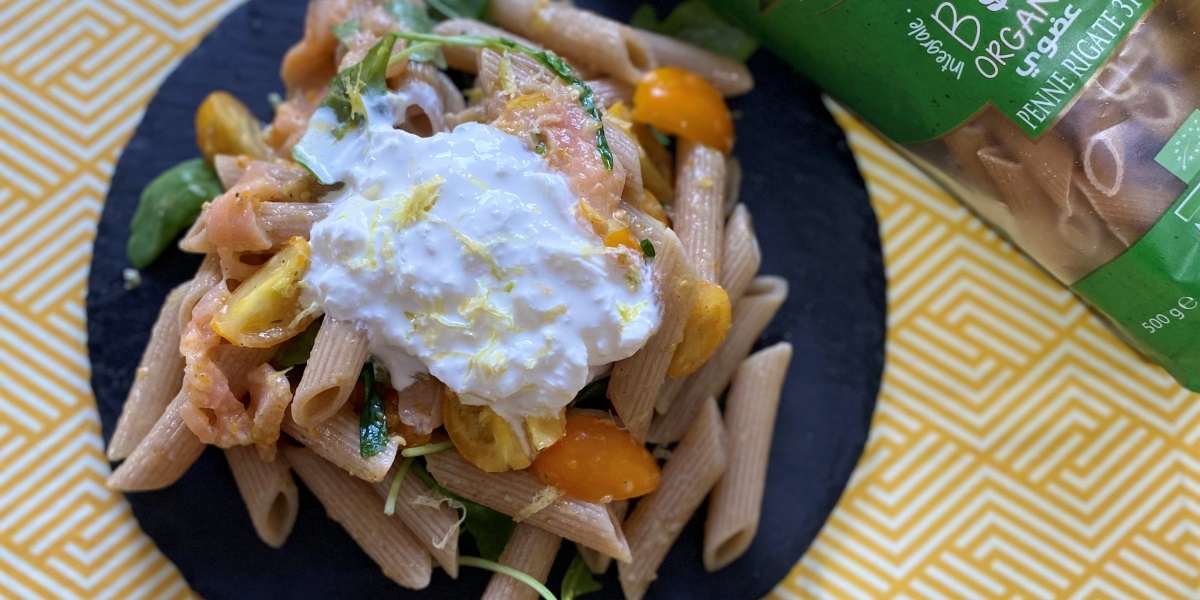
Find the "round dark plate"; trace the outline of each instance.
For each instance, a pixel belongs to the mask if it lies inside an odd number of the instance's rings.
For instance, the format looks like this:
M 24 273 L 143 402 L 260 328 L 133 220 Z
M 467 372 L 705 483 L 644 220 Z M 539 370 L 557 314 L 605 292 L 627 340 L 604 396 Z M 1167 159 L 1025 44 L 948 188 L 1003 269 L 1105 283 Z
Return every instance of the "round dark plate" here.
M 753 93 L 731 103 L 739 111 L 737 151 L 745 171 L 742 197 L 752 210 L 765 257 L 762 271 L 787 277 L 792 296 L 763 336 L 762 345 L 785 339 L 796 348 L 776 426 L 760 530 L 749 553 L 723 571 L 708 575 L 701 566 L 702 519 L 693 519 L 666 560 L 648 596 L 657 599 L 760 598 L 787 574 L 814 538 L 839 497 L 864 445 L 880 381 L 885 332 L 885 283 L 875 218 L 843 136 L 822 106 L 817 91 L 782 62 L 762 50 L 749 62 L 759 85 Z M 93 386 L 108 440 L 159 307 L 168 290 L 191 276 L 199 260 L 172 249 L 142 274 L 142 286 L 127 292 L 121 284 L 128 225 L 141 188 L 163 169 L 198 154 L 193 137 L 193 113 L 208 91 L 231 90 L 265 120 L 270 116 L 268 93 L 283 91 L 277 75 L 282 54 L 302 33 L 305 3 L 292 0 L 252 0 L 229 15 L 165 81 L 119 161 L 98 230 L 87 299 L 89 348 Z M 490 574 L 466 568 L 455 582 L 438 571 L 429 590 L 411 593 L 393 585 L 305 490 L 294 532 L 284 549 L 272 550 L 257 540 L 220 452 L 210 448 L 180 482 L 166 490 L 127 495 L 141 525 L 197 591 L 209 600 L 257 598 L 478 597 Z M 641 0 L 581 3 L 625 20 Z M 604 580 L 604 591 L 588 598 L 620 598 L 614 568 Z M 566 565 L 561 560 L 552 574 L 552 590 Z

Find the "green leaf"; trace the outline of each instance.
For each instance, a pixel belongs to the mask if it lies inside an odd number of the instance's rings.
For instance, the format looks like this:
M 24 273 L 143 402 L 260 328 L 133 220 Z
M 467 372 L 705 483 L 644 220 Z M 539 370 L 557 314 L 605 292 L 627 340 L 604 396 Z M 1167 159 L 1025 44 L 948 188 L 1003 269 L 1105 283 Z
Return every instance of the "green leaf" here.
M 395 34 L 389 34 L 372 47 L 360 62 L 345 69 L 337 74 L 330 83 L 329 91 L 321 106 L 332 109 L 340 122 L 348 129 L 363 122 L 365 115 L 362 96 L 386 93 L 386 72 L 391 53 L 397 38 Z
M 382 398 L 375 386 L 374 366 L 369 362 L 364 365 L 360 377 L 364 387 L 364 403 L 360 413 L 360 457 L 367 458 L 376 455 L 385 450 L 388 442 L 387 423 Z
M 403 30 L 419 33 L 431 33 L 435 23 L 424 7 L 407 0 L 390 0 L 385 6 L 385 10 L 394 18 Z M 415 49 L 407 55 L 409 60 L 433 64 L 441 69 L 445 69 L 446 65 L 444 57 L 439 47 L 435 46 L 428 46 L 420 49 Z
M 634 14 L 631 24 L 632 26 L 670 36 L 739 61 L 745 61 L 754 53 L 758 46 L 758 42 L 748 34 L 728 22 L 704 0 L 687 0 L 677 5 L 665 19 L 659 22 L 653 8 L 648 5 L 641 6 Z
M 421 461 L 414 461 L 410 471 L 438 493 L 459 503 L 463 508 L 465 519 L 463 527 L 474 539 L 482 557 L 492 561 L 498 560 L 516 525 L 510 517 L 484 506 L 462 498 L 450 492 L 437 483 Z
M 579 405 L 585 405 L 594 401 L 605 401 L 610 378 L 605 377 L 596 380 L 588 384 L 578 392 L 573 402 Z
M 642 239 L 639 243 L 641 249 L 644 255 L 648 258 L 653 259 L 656 255 L 656 251 L 654 247 L 652 242 L 648 239 Z
M 558 600 L 544 584 L 528 574 L 512 567 L 493 560 L 488 560 L 480 557 L 466 556 L 459 556 L 459 565 L 464 566 L 479 568 L 508 576 L 527 585 L 537 592 L 543 600 Z
M 306 329 L 287 341 L 281 350 L 275 356 L 272 361 L 279 369 L 293 367 L 307 362 L 323 319 L 314 320 Z
M 603 586 L 597 581 L 584 562 L 581 555 L 577 553 L 571 562 L 563 578 L 560 593 L 560 600 L 573 600 L 578 597 L 590 593 L 600 591 Z
M 179 234 L 193 224 L 200 213 L 203 203 L 210 201 L 224 191 L 217 175 L 203 159 L 195 158 L 180 163 L 160 174 L 143 189 L 138 205 L 130 224 L 130 234 L 126 249 L 127 257 L 136 268 L 143 268 L 151 264 Z

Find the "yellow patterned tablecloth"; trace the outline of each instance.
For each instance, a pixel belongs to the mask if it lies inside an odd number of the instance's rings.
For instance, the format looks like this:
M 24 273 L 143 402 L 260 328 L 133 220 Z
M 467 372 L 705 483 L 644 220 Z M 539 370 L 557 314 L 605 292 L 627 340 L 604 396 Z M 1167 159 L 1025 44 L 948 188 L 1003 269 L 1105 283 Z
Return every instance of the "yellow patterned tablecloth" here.
M 870 441 L 846 494 L 808 554 L 773 594 L 773 598 L 1200 598 L 1200 401 L 1124 346 L 1074 297 L 1039 271 L 855 122 L 839 114 L 864 172 L 880 222 L 890 286 L 887 367 Z M 85 335 L 84 297 L 91 242 L 115 160 L 155 89 L 172 67 L 238 0 L 4 0 L 0 5 L 0 581 L 0 598 L 173 598 L 194 596 L 178 573 L 139 529 L 122 497 L 103 488 L 110 467 L 103 457 L 96 409 L 89 390 Z

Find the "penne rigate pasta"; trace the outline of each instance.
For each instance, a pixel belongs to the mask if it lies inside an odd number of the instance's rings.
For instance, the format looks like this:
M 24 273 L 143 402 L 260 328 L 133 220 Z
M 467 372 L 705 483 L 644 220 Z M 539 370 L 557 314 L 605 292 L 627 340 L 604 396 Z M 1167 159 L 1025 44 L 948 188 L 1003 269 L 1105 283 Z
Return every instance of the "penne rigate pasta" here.
M 170 291 L 151 330 L 150 339 L 144 351 L 106 452 L 109 461 L 117 461 L 126 458 L 150 430 L 180 389 L 182 383 L 184 360 L 179 351 L 180 332 L 178 314 L 191 282 L 186 282 Z
M 182 389 L 170 403 L 151 429 L 107 480 L 108 488 L 126 491 L 140 491 L 160 489 L 176 482 L 199 457 L 205 446 L 184 422 L 179 410 L 190 400 Z M 252 369 L 270 359 L 275 349 L 256 349 L 222 345 L 216 356 L 216 364 L 229 380 L 230 388 L 236 398 L 245 393 L 245 375 Z
M 709 500 L 705 529 L 703 557 L 705 568 L 711 572 L 725 567 L 744 554 L 753 540 L 759 524 L 771 444 L 782 388 L 792 356 L 792 346 L 785 341 L 751 354 L 738 368 L 725 403 L 724 424 L 728 436 L 727 469 L 715 487 Z
M 404 477 L 395 501 L 395 514 L 413 533 L 425 549 L 451 578 L 457 578 L 459 569 L 458 556 L 459 511 L 440 499 L 438 493 L 409 471 Z M 383 499 L 388 498 L 396 468 L 387 477 L 373 485 L 376 492 Z
M 515 569 L 540 582 L 545 583 L 562 541 L 562 537 L 525 522 L 516 525 L 499 559 L 499 563 Z M 527 584 L 502 573 L 494 573 L 480 600 L 536 600 L 539 596 L 538 592 Z
M 721 287 L 725 289 L 731 303 L 735 305 L 756 275 L 761 264 L 762 255 L 754 230 L 750 214 L 744 205 L 739 203 L 734 209 L 726 225 L 722 251 L 722 269 L 719 281 Z
M 639 501 L 624 525 L 632 559 L 618 563 L 619 580 L 627 600 L 641 600 L 668 551 L 683 528 L 726 469 L 727 453 L 727 438 L 716 401 L 709 395 L 701 405 L 698 414 L 664 466 L 660 488 Z
M 609 75 L 635 86 L 644 73 L 658 66 L 650 48 L 635 30 L 623 24 L 561 2 L 547 2 L 536 0 L 494 0 L 490 5 L 491 16 L 501 26 L 542 44 L 577 65 L 604 75 Z
M 678 143 L 677 168 L 673 222 L 673 227 L 700 280 L 711 282 L 718 282 L 723 238 L 723 193 L 725 189 L 725 158 L 720 151 L 681 138 Z
M 659 328 L 640 350 L 633 355 L 614 364 L 608 386 L 607 395 L 628 431 L 638 439 L 644 439 L 649 429 L 655 406 L 675 349 L 681 341 L 696 294 L 695 275 L 679 241 L 673 232 L 650 218 L 637 213 L 632 224 L 638 237 L 651 240 L 657 250 L 653 266 L 662 312 Z
M 372 560 L 376 562 L 388 578 L 405 587 L 412 589 L 423 589 L 429 585 L 432 569 L 430 557 L 413 533 L 397 518 L 386 515 L 383 511 L 383 502 L 369 484 L 348 475 L 344 470 L 306 449 L 286 448 L 283 453 L 305 485 L 321 502 L 330 518 L 339 523 Z
M 734 308 L 730 330 L 724 341 L 710 360 L 698 371 L 687 378 L 673 398 L 666 401 L 667 407 L 652 423 L 646 439 L 653 443 L 667 443 L 679 440 L 700 409 L 705 398 L 718 395 L 728 384 L 738 366 L 787 297 L 788 287 L 786 280 L 772 276 L 755 277 L 747 292 Z M 665 402 L 660 393 L 659 403 Z
M 292 202 L 259 202 L 255 208 L 257 222 L 262 230 L 267 236 L 272 247 L 278 247 L 294 236 L 308 238 L 312 225 L 328 216 L 331 207 L 327 204 Z M 195 253 L 215 253 L 217 248 L 207 237 L 206 219 L 199 218 L 178 245 L 183 251 Z
M 468 462 L 457 451 L 449 450 L 427 456 L 428 469 L 440 485 L 455 494 L 510 516 L 520 515 L 548 494 L 553 493 L 553 489 L 540 483 L 529 472 L 513 471 L 498 473 L 486 473 Z M 617 559 L 626 561 L 630 559 L 628 545 L 619 525 L 605 505 L 582 501 L 563 496 L 523 519 L 523 521 Z
M 303 427 L 316 425 L 333 416 L 346 402 L 357 381 L 367 359 L 369 342 L 366 331 L 357 323 L 326 316 L 317 334 L 307 365 L 296 390 L 290 413 L 296 424 Z
M 222 281 L 222 272 L 220 260 L 216 255 L 207 255 L 202 261 L 185 292 L 179 307 L 178 320 L 178 330 L 182 332 L 191 320 L 194 308 L 204 295 L 208 293 L 213 287 Z
M 680 67 L 697 74 L 706 79 L 726 97 L 743 95 L 751 91 L 754 86 L 753 76 L 743 63 L 670 37 L 647 31 L 634 29 L 635 34 L 650 51 L 658 65 Z
M 389 434 L 384 451 L 364 459 L 361 454 L 359 419 L 350 406 L 345 406 L 331 417 L 313 426 L 300 426 L 288 414 L 283 419 L 282 430 L 324 459 L 340 467 L 354 476 L 370 482 L 379 482 L 385 478 L 397 455 L 401 437 Z
M 607 572 L 613 560 L 612 557 L 603 554 L 585 546 L 576 544 L 577 550 L 588 569 L 594 574 L 603 574 Z M 618 522 L 623 522 L 627 514 L 629 506 L 629 502 L 625 500 L 611 502 L 608 509 L 612 512 L 614 520 Z
M 261 459 L 257 450 L 250 446 L 236 446 L 223 450 L 255 531 L 263 542 L 274 548 L 280 548 L 289 536 L 297 517 L 299 505 L 298 491 L 291 474 L 290 465 L 285 457 L 278 455 L 270 462 Z
M 626 82 L 610 77 L 592 79 L 585 82 L 592 91 L 596 106 L 609 107 L 619 102 L 627 105 L 632 102 L 634 87 Z

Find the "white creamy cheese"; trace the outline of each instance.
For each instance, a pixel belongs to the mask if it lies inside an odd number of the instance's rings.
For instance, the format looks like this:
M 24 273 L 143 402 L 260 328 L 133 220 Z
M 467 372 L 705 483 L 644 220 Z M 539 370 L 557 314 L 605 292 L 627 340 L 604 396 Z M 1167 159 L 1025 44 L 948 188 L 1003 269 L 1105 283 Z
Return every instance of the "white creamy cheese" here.
M 627 357 L 641 347 L 658 326 L 659 316 L 649 269 L 639 254 L 631 254 L 628 268 L 617 265 L 614 253 L 581 226 L 576 214 L 578 201 L 565 180 L 517 138 L 486 125 L 468 123 L 426 139 L 393 128 L 386 99 L 368 100 L 368 127 L 349 132 L 339 141 L 329 133 L 336 127 L 334 112 L 324 107 L 315 114 L 301 146 L 307 161 L 321 163 L 324 179 L 345 183 L 327 199 L 335 203 L 332 213 L 311 230 L 312 262 L 305 280 L 307 296 L 332 317 L 363 322 L 369 333 L 371 354 L 386 363 L 397 389 L 407 385 L 415 371 L 428 370 L 469 404 L 487 404 L 509 420 L 544 414 L 567 404 L 588 380 L 589 369 Z

